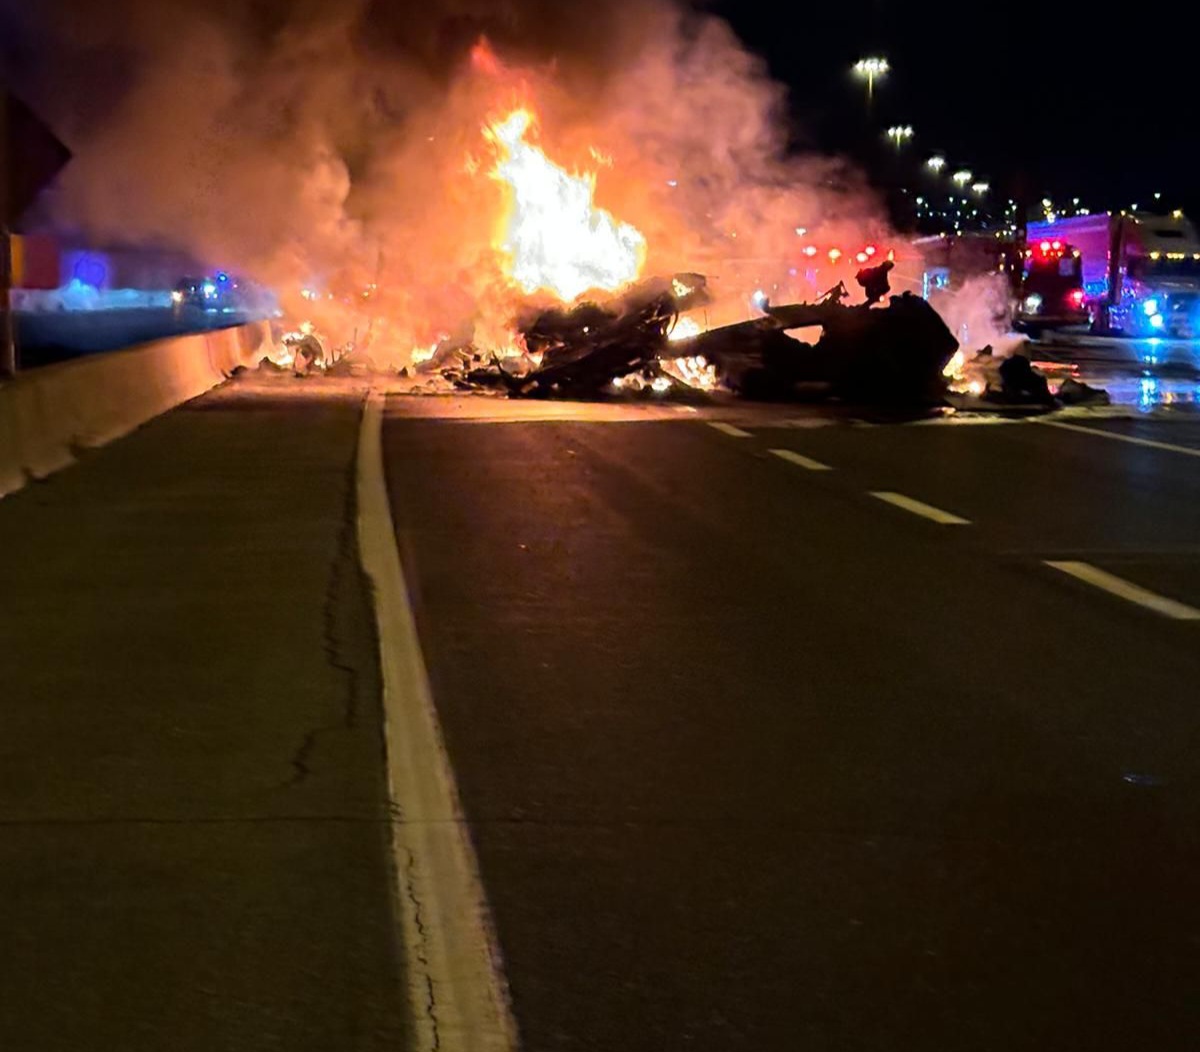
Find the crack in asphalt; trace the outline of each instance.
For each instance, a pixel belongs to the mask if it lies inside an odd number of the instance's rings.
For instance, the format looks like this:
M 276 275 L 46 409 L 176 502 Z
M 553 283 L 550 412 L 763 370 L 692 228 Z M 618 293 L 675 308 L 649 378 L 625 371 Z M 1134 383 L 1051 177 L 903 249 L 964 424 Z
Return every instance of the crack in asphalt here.
M 344 491 L 343 510 L 336 543 L 336 551 L 330 565 L 328 581 L 321 609 L 322 645 L 329 667 L 345 679 L 342 714 L 337 721 L 316 726 L 306 733 L 291 758 L 292 776 L 287 783 L 287 787 L 294 787 L 304 783 L 313 774 L 312 757 L 320 737 L 330 733 L 354 729 L 357 723 L 360 676 L 358 668 L 344 658 L 345 642 L 339 629 L 338 605 L 352 585 L 352 576 L 359 566 L 356 537 L 357 521 L 356 468 L 359 442 L 356 437 L 344 475 Z
M 429 971 L 428 947 L 428 934 L 423 915 L 423 908 L 419 897 L 416 892 L 416 855 L 408 848 L 404 849 L 406 858 L 404 888 L 412 910 L 413 922 L 419 937 L 419 944 L 415 954 L 416 960 L 421 966 L 421 973 L 424 983 L 426 996 L 423 1008 L 430 1025 L 432 1038 L 432 1050 L 438 1050 L 441 1046 L 439 1024 L 433 979 Z

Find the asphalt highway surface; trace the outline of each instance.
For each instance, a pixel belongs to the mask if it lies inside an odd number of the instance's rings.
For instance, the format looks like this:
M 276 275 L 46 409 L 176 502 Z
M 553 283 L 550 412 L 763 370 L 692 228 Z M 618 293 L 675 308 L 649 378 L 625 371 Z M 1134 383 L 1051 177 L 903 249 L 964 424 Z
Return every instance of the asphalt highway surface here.
M 352 501 L 362 393 L 323 393 L 297 383 L 292 397 L 250 396 L 233 383 L 167 415 L 48 479 L 0 500 L 0 1018 L 0 1049 L 33 1052 L 334 1052 L 393 1052 L 406 1048 L 403 985 L 392 913 L 378 677 L 371 609 L 355 552 Z
M 838 407 L 542 403 L 390 394 L 381 438 L 392 517 L 430 683 L 525 1052 L 1044 1050 L 1188 1049 L 1200 1027 L 1200 766 L 1200 416 L 1189 403 L 1057 413 L 1032 423 L 964 413 L 909 423 L 869 423 Z M 52 1051 L 400 1052 L 418 1047 L 410 989 L 426 964 L 403 920 L 428 900 L 396 901 L 406 866 L 393 837 L 410 818 L 394 790 L 392 695 L 383 697 L 374 589 L 359 570 L 360 423 L 369 380 L 251 371 L 0 503 L 0 1048 Z M 439 1021 L 451 976 L 429 986 L 428 1016 Z
M 522 407 L 468 420 L 393 398 L 383 434 L 394 517 L 437 705 L 492 908 L 523 1043 L 529 1050 L 1112 1049 L 1186 1047 L 1199 1027 L 1200 901 L 1195 895 L 1200 811 L 1198 676 L 1200 672 L 1200 424 L 1189 419 L 859 426 L 767 410 L 714 422 L 681 410 L 662 419 Z

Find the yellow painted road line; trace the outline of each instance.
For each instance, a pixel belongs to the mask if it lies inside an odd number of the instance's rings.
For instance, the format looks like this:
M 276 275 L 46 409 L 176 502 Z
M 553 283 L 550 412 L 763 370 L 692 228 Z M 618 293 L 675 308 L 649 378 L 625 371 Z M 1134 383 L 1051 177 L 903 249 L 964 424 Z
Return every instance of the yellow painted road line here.
M 772 449 L 768 451 L 773 455 L 802 468 L 814 471 L 826 471 L 833 470 L 830 466 L 790 450 L 784 449 Z
M 881 491 L 869 493 L 875 498 L 941 525 L 969 525 L 969 520 L 914 499 L 894 492 Z
M 1200 621 L 1200 610 L 1150 591 L 1119 577 L 1098 568 L 1086 562 L 1072 561 L 1048 561 L 1044 564 L 1106 592 L 1174 620 Z
M 1200 457 L 1200 449 L 1191 448 L 1170 443 L 1109 432 L 1059 421 L 1041 420 L 1032 421 L 1042 426 L 1056 428 L 1127 443 L 1144 447 L 1173 452 L 1193 457 Z
M 738 438 L 748 438 L 752 437 L 750 433 L 733 425 L 724 422 L 714 421 L 708 421 L 708 426 L 728 436 Z
M 383 470 L 382 435 L 383 393 L 371 392 L 363 415 L 357 463 L 358 535 L 362 565 L 371 582 L 377 622 L 383 689 L 386 752 L 397 906 L 402 925 L 410 1016 L 418 1052 L 515 1052 L 519 1045 L 493 926 L 436 713 L 399 556 Z

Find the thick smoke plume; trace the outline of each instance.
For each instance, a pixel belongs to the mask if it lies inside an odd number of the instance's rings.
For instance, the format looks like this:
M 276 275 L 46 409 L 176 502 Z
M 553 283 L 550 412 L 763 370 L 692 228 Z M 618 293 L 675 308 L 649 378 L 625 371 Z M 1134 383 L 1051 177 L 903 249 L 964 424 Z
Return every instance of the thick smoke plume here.
M 936 309 L 969 357 L 985 347 L 991 347 L 994 354 L 1008 355 L 1022 342 L 1022 338 L 1012 331 L 1012 297 L 1007 278 L 1002 274 L 990 273 L 968 278 L 955 288 L 938 290 L 930 295 L 930 303 Z
M 660 0 L 574 5 L 552 0 L 436 0 L 411 7 L 378 0 L 202 0 L 192 1 L 0 0 L 1 57 L 10 74 L 62 132 L 77 154 L 54 199 L 55 218 L 98 241 L 152 242 L 180 249 L 274 287 L 287 313 L 347 338 L 354 329 L 377 358 L 398 362 L 456 328 L 490 340 L 521 299 L 498 266 L 495 244 L 503 190 L 488 174 L 492 159 L 480 130 L 518 104 L 537 112 L 539 145 L 565 168 L 597 171 L 597 202 L 647 237 L 646 273 L 707 272 L 729 320 L 758 286 L 782 300 L 842 277 L 805 271 L 796 228 L 816 245 L 860 244 L 885 234 L 883 221 L 851 172 L 828 157 L 798 157 L 788 150 L 783 91 L 719 18 Z M 321 300 L 301 299 L 301 289 L 321 290 Z

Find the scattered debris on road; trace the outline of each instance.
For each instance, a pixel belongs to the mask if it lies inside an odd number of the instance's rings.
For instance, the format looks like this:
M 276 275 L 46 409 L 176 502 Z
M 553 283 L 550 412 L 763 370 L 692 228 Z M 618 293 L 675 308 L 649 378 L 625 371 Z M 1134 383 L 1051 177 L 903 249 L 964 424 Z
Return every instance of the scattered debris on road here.
M 1066 406 L 1098 406 L 1111 404 L 1107 392 L 1079 381 L 1077 366 L 1050 362 L 1034 362 L 1020 349 L 1003 356 L 995 354 L 990 344 L 968 358 L 958 350 L 944 371 L 950 386 L 949 402 L 957 408 L 1003 409 L 1029 411 L 1047 411 Z
M 440 347 L 414 370 L 415 377 L 439 377 L 461 390 L 500 391 L 512 397 L 602 398 L 695 393 L 723 388 L 749 398 L 786 400 L 822 387 L 825 395 L 865 403 L 938 404 L 947 389 L 942 373 L 958 344 L 932 307 L 911 294 L 892 297 L 888 307 L 845 306 L 834 290 L 818 303 L 776 307 L 762 303 L 763 317 L 702 331 L 683 313 L 703 306 L 708 299 L 706 278 L 697 274 L 679 274 L 642 283 L 603 304 L 588 302 L 569 308 L 543 311 L 519 321 L 523 354 L 486 356 L 470 346 Z M 795 339 L 787 330 L 816 327 L 824 332 L 814 344 Z
M 400 370 L 415 394 L 481 393 L 514 398 L 596 400 L 651 398 L 696 399 L 717 391 L 759 401 L 834 399 L 848 404 L 912 409 L 951 405 L 958 409 L 1053 408 L 1062 404 L 1106 404 L 1107 396 L 1070 377 L 1054 385 L 1024 354 L 995 355 L 990 345 L 968 357 L 938 313 L 925 300 L 909 292 L 889 296 L 887 263 L 857 273 L 868 302 L 847 305 L 848 291 L 841 282 L 815 302 L 774 306 L 763 297 L 756 305 L 762 316 L 704 330 L 696 319 L 711 301 L 706 277 L 692 272 L 643 281 L 604 301 L 535 310 L 516 320 L 514 338 L 501 352 L 478 346 L 471 338 L 443 339 Z M 356 371 L 355 346 L 332 349 L 309 325 L 281 336 L 277 350 L 263 364 L 302 375 Z M 818 337 L 810 342 L 796 336 L 813 332 Z

